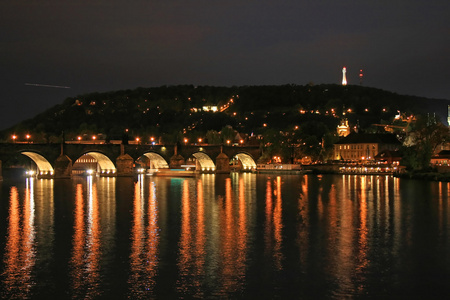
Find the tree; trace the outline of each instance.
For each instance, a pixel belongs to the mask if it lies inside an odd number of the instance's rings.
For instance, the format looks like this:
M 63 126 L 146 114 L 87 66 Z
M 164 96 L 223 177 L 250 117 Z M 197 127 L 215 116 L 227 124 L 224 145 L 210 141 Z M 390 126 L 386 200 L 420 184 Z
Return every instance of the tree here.
M 220 133 L 221 134 L 222 142 L 226 144 L 227 140 L 232 141 L 233 141 L 236 134 L 234 129 L 230 126 L 228 125 L 224 127 L 223 127 Z
M 221 140 L 220 133 L 214 130 L 208 130 L 206 134 L 206 138 L 208 143 L 211 144 L 220 144 L 221 142 Z
M 412 129 L 403 148 L 403 155 L 402 164 L 411 170 L 421 170 L 429 168 L 430 164 L 431 158 L 438 145 L 450 141 L 450 133 L 449 128 L 437 120 L 436 117 L 427 115 L 418 117 L 416 122 L 412 125 Z

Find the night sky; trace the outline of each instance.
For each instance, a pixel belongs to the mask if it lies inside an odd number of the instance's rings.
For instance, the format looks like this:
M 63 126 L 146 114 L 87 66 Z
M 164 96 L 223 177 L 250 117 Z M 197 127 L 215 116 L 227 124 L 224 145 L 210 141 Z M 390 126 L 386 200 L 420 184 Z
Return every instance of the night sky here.
M 106 91 L 181 84 L 230 86 L 235 85 L 260 85 L 341 83 L 341 68 L 346 65 L 348 84 L 359 84 L 359 68 L 364 70 L 364 85 L 404 94 L 446 99 L 450 99 L 450 0 L 379 0 L 375 1 L 331 0 L 266 0 L 227 0 L 143 1 L 137 0 L 125 1 L 103 0 L 80 1 L 50 0 L 34 1 L 16 0 L 0 2 L 0 129 L 4 129 L 39 113 L 71 96 L 97 91 Z M 71 88 L 39 86 L 26 84 L 38 84 Z

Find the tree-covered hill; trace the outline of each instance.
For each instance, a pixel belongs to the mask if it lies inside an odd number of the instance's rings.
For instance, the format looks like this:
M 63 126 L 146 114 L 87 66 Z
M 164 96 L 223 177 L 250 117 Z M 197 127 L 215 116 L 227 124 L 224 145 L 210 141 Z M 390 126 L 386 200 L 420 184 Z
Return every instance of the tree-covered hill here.
M 66 139 L 74 139 L 78 136 L 97 134 L 102 134 L 105 139 L 121 139 L 126 131 L 130 138 L 156 136 L 166 142 L 177 142 L 183 136 L 194 138 L 207 136 L 208 131 L 219 131 L 228 126 L 243 134 L 262 134 L 272 130 L 276 132 L 290 130 L 295 126 L 307 128 L 306 124 L 320 124 L 321 130 L 313 128 L 309 130 L 333 132 L 344 112 L 351 124 L 357 124 L 364 129 L 375 123 L 390 122 L 398 111 L 409 114 L 437 113 L 441 119 L 446 116 L 448 101 L 401 95 L 378 89 L 360 86 L 320 85 L 288 85 L 272 86 L 245 86 L 223 87 L 183 85 L 140 88 L 102 93 L 92 93 L 66 99 L 60 104 L 36 116 L 2 132 L 3 141 L 10 139 L 11 134 L 31 133 L 35 140 L 50 142 L 60 139 L 63 131 Z M 204 111 L 203 106 L 216 106 L 226 108 L 221 112 Z

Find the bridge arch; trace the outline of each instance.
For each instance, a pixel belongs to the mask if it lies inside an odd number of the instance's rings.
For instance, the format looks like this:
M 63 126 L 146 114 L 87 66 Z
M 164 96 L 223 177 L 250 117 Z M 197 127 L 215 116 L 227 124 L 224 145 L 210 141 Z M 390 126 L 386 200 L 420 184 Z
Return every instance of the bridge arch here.
M 153 152 L 148 152 L 143 154 L 143 156 L 147 157 L 149 160 L 149 168 L 152 169 L 167 169 L 170 167 L 169 166 L 166 160 L 160 154 Z
M 92 151 L 82 154 L 84 155 L 88 155 L 92 157 L 97 161 L 98 167 L 98 171 L 101 175 L 116 174 L 117 170 L 114 164 L 109 157 L 102 153 L 93 151 Z M 77 160 L 83 157 L 81 156 L 74 162 L 77 162 Z
M 192 155 L 196 160 L 196 168 L 197 170 L 202 172 L 207 171 L 215 171 L 216 167 L 213 161 L 206 153 L 200 152 L 197 152 L 192 154 Z
M 35 152 L 24 151 L 20 153 L 28 157 L 33 160 L 37 167 L 37 175 L 48 175 L 52 176 L 54 174 L 54 170 L 52 166 L 47 159 L 43 156 Z
M 257 166 L 253 158 L 249 154 L 243 153 L 239 153 L 234 156 L 242 163 L 243 170 L 255 170 Z

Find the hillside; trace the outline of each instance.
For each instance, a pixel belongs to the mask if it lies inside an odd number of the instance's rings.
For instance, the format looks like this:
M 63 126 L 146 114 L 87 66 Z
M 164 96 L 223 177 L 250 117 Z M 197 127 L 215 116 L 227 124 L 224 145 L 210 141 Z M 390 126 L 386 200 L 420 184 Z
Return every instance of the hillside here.
M 334 131 L 344 111 L 351 124 L 358 124 L 363 129 L 374 123 L 390 122 L 398 111 L 409 114 L 437 113 L 440 120 L 445 121 L 448 101 L 401 95 L 373 88 L 358 86 L 322 85 L 241 86 L 237 87 L 226 87 L 179 85 L 116 91 L 104 93 L 91 93 L 67 99 L 60 104 L 1 133 L 4 140 L 9 140 L 11 134 L 31 133 L 35 140 L 54 141 L 61 137 L 63 131 L 66 139 L 73 139 L 81 135 L 101 134 L 107 139 L 121 139 L 126 131 L 130 138 L 154 136 L 164 137 L 167 142 L 179 141 L 182 135 L 194 137 L 206 135 L 209 130 L 219 131 L 229 125 L 239 132 L 246 134 L 264 133 L 268 130 L 287 131 L 295 125 L 311 122 L 323 124 L 324 128 L 317 132 L 317 139 L 326 132 Z M 222 112 L 208 112 L 202 109 L 205 106 L 229 107 Z

